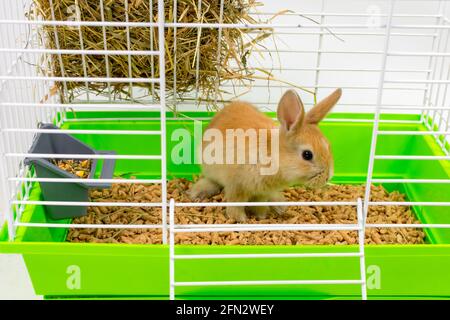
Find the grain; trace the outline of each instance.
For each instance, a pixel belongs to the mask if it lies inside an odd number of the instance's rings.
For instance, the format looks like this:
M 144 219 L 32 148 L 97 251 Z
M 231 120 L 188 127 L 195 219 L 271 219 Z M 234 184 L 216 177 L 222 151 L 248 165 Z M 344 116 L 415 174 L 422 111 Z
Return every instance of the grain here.
M 250 232 L 196 233 L 176 234 L 175 240 L 177 244 L 243 245 L 290 245 L 313 244 L 332 244 L 337 245 L 356 244 L 358 240 L 357 231 L 272 231 Z M 355 208 L 350 206 L 319 206 L 296 207 L 288 207 L 284 215 L 278 216 L 271 212 L 267 218 L 259 220 L 251 216 L 246 223 L 255 223 L 272 224 L 276 223 L 315 224 L 356 224 L 357 220 Z M 114 223 L 131 224 L 161 224 L 161 208 L 145 207 L 140 208 L 130 207 L 89 207 L 87 216 L 74 219 L 74 223 L 87 223 L 110 224 Z M 74 242 L 125 243 L 160 244 L 162 240 L 161 229 L 100 229 L 95 232 L 91 229 L 70 229 L 67 240 Z M 90 193 L 92 201 L 160 202 L 161 192 L 159 185 L 127 184 L 113 184 L 112 189 L 95 190 Z M 354 185 L 330 185 L 325 188 L 313 190 L 309 190 L 302 187 L 289 188 L 284 193 L 287 201 L 353 201 L 364 195 L 364 186 Z M 400 228 L 366 228 L 365 244 L 421 244 L 425 242 L 425 233 L 420 229 Z M 224 208 L 218 207 L 196 208 L 185 208 L 177 207 L 175 211 L 175 220 L 177 224 L 194 224 L 215 223 L 220 224 L 235 223 L 232 219 L 226 218 Z M 408 206 L 375 206 L 370 208 L 366 223 L 419 223 Z M 186 193 L 190 189 L 192 182 L 184 179 L 175 179 L 168 182 L 168 197 L 173 198 L 178 202 L 191 202 Z M 405 196 L 397 191 L 388 192 L 381 186 L 372 186 L 372 201 L 405 201 Z M 223 194 L 212 197 L 209 201 L 219 202 L 223 201 Z
M 88 178 L 89 175 L 91 170 L 91 160 L 79 160 L 73 159 L 75 160 L 65 159 L 50 159 L 51 163 L 63 170 L 75 175 L 79 178 Z

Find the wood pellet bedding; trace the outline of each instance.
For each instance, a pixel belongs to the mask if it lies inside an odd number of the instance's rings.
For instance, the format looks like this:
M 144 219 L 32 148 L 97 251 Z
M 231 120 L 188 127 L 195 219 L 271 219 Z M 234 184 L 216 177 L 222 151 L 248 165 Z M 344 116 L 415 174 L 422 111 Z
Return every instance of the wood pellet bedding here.
M 265 231 L 251 232 L 179 233 L 175 235 L 175 243 L 180 244 L 241 245 L 289 245 L 312 244 L 333 244 L 337 245 L 356 244 L 358 240 L 356 231 Z M 245 223 L 254 223 L 273 224 L 278 223 L 301 224 L 356 224 L 357 220 L 355 206 L 303 206 L 301 207 L 288 207 L 283 215 L 278 216 L 274 213 L 270 213 L 267 218 L 259 220 L 250 216 Z M 74 219 L 73 224 L 161 224 L 161 209 L 150 207 L 89 207 L 87 216 Z M 147 244 L 162 244 L 161 229 L 70 229 L 66 241 L 80 242 Z M 113 184 L 111 189 L 90 191 L 91 201 L 104 202 L 160 202 L 161 196 L 160 185 L 127 184 Z M 353 201 L 364 195 L 364 186 L 354 185 L 330 185 L 322 189 L 310 190 L 300 187 L 292 187 L 284 192 L 287 201 Z M 365 244 L 421 244 L 425 242 L 425 234 L 421 229 L 401 228 L 367 228 L 365 235 Z M 235 222 L 225 216 L 225 207 L 188 208 L 176 207 L 175 222 L 179 224 L 196 224 L 207 223 L 226 224 Z M 408 206 L 376 206 L 369 209 L 367 223 L 419 223 Z M 186 193 L 193 183 L 185 179 L 175 179 L 168 182 L 168 197 L 180 202 L 191 202 Z M 388 192 L 381 186 L 372 186 L 372 201 L 405 201 L 405 196 L 397 191 Z M 223 194 L 219 194 L 206 201 L 219 202 L 223 201 Z

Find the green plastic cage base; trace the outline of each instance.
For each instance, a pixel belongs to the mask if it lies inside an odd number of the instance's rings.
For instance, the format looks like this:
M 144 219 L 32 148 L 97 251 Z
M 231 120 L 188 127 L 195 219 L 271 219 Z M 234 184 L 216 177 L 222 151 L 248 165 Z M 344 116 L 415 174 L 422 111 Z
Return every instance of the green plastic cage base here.
M 18 227 L 16 241 L 8 242 L 7 229 L 5 225 L 0 233 L 0 253 L 22 253 L 36 293 L 51 298 L 107 298 L 118 297 L 129 298 L 167 299 L 169 294 L 169 253 L 167 245 L 92 244 L 64 242 L 68 229 Z M 367 245 L 365 250 L 368 294 L 369 299 L 436 298 L 450 298 L 450 231 L 446 229 L 425 229 L 427 245 Z M 359 257 L 320 258 L 196 260 L 176 260 L 176 281 L 275 280 L 307 280 L 360 279 Z M 322 130 L 332 144 L 335 161 L 335 176 L 331 183 L 344 184 L 363 184 L 366 178 L 373 124 L 369 121 L 373 114 L 332 114 L 329 119 L 338 118 L 342 121 L 326 121 L 321 124 Z M 360 285 L 295 285 L 271 286 L 198 287 L 180 287 L 176 289 L 176 297 L 182 299 L 268 299 L 356 299 L 361 297 Z M 70 117 L 63 127 L 73 129 L 109 129 L 160 130 L 159 114 L 151 112 L 77 112 L 76 118 Z M 440 160 L 425 161 L 409 160 L 375 160 L 373 178 L 450 179 L 450 161 Z M 358 246 L 196 246 L 176 245 L 176 254 L 271 253 L 326 253 L 358 251 Z M 75 136 L 95 149 L 114 150 L 119 154 L 160 154 L 160 137 L 136 135 L 130 144 L 130 136 L 76 134 Z M 443 151 L 431 135 L 379 135 L 376 155 L 444 155 Z M 406 194 L 409 201 L 450 201 L 450 184 L 384 184 L 388 190 L 398 190 Z M 158 178 L 161 164 L 160 160 L 117 160 L 115 174 L 127 177 L 134 175 L 140 178 Z M 417 115 L 382 115 L 382 120 L 410 120 L 402 123 L 380 123 L 380 130 L 427 131 Z M 421 223 L 450 223 L 449 207 L 418 206 L 413 209 Z M 193 131 L 193 121 L 188 118 L 209 117 L 211 113 L 194 112 L 187 114 L 186 120 L 174 119 L 172 114 L 167 113 L 167 149 L 169 153 L 177 142 L 171 140 L 172 130 L 183 127 Z M 71 220 L 48 220 L 42 206 L 27 206 L 21 222 L 67 223 Z M 168 178 L 179 177 L 189 178 L 199 173 L 199 166 L 168 163 Z M 29 199 L 41 199 L 39 187 L 35 184 Z M 90 120 L 112 117 L 124 120 Z M 351 122 L 343 119 L 358 119 L 362 122 Z

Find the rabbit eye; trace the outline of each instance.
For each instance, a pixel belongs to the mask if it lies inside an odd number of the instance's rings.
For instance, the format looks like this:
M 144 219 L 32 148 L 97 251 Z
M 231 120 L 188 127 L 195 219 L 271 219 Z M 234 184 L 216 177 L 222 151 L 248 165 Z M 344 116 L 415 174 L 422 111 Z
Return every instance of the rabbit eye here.
M 302 155 L 303 159 L 309 161 L 313 159 L 313 154 L 310 150 L 306 150 L 302 152 Z

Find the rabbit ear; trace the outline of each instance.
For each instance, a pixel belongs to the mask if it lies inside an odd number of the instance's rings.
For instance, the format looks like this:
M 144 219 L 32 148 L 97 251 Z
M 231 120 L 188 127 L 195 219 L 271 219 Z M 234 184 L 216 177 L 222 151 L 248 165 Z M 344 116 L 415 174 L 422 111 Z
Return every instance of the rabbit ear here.
M 293 90 L 288 90 L 282 97 L 279 102 L 277 112 L 277 116 L 282 126 L 287 132 L 291 132 L 296 130 L 300 128 L 303 123 L 305 115 L 304 107 L 302 102 L 300 98 L 297 93 Z
M 342 90 L 339 88 L 327 97 L 314 106 L 306 115 L 306 122 L 312 124 L 318 124 L 330 111 L 339 100 L 342 94 Z

